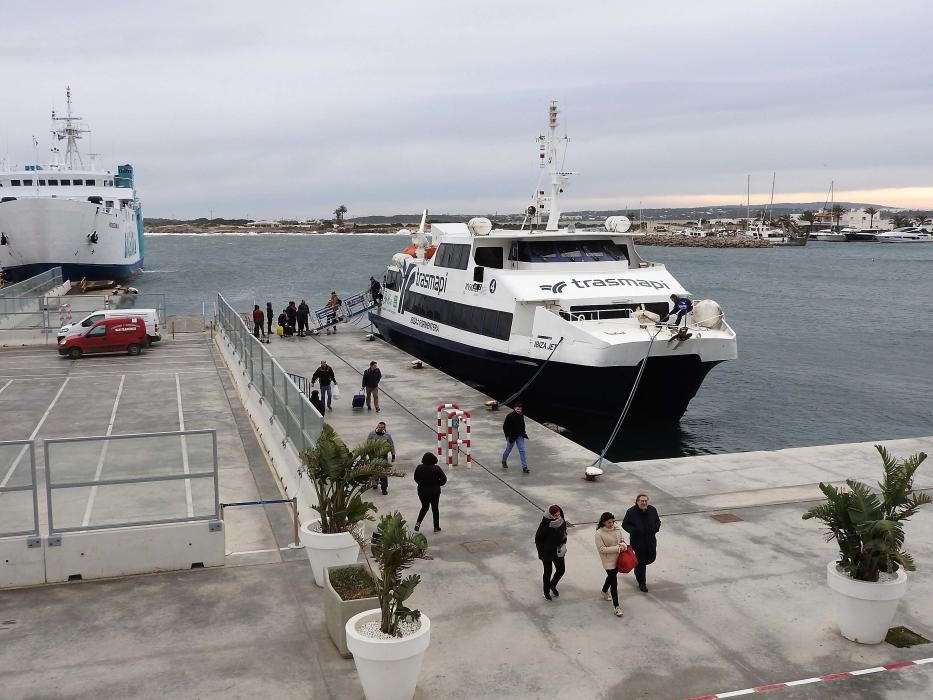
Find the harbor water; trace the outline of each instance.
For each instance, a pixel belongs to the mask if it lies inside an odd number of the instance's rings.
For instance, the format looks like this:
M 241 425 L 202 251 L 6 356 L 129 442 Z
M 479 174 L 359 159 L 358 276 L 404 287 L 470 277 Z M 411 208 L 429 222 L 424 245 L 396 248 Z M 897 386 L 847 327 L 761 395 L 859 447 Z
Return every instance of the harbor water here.
M 739 358 L 712 369 L 678 428 L 652 432 L 643 427 L 625 428 L 607 456 L 615 461 L 889 439 L 929 435 L 933 417 L 933 246 L 812 242 L 804 248 L 726 249 L 642 247 L 643 257 L 666 265 L 695 298 L 716 298 L 738 336 Z M 271 301 L 277 312 L 290 300 L 306 299 L 312 308 L 322 307 L 332 289 L 344 296 L 366 289 L 370 274 L 379 279 L 389 258 L 408 244 L 406 235 L 147 235 L 145 271 L 135 283 L 141 292 L 165 292 L 168 314 L 200 313 L 204 302 L 212 303 L 218 290 L 242 311 Z M 601 432 L 572 436 L 598 452 L 607 436 Z M 611 387 L 593 387 L 593 391 L 612 391 Z

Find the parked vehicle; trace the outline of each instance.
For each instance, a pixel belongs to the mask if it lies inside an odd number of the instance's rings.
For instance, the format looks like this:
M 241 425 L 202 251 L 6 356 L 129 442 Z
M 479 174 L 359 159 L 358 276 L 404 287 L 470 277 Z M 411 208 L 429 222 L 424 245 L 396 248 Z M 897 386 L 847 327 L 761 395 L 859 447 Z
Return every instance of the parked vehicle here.
M 58 348 L 59 354 L 77 360 L 84 354 L 126 352 L 131 355 L 137 355 L 143 347 L 147 347 L 149 342 L 146 326 L 142 318 L 136 317 L 117 317 L 115 318 L 104 318 L 95 323 L 88 329 L 81 328 L 80 334 L 67 336 Z
M 59 344 L 68 337 L 84 334 L 85 330 L 101 320 L 107 318 L 141 318 L 145 324 L 148 338 L 147 345 L 161 340 L 159 315 L 157 309 L 142 309 L 134 308 L 127 309 L 97 310 L 76 323 L 63 325 L 57 335 Z

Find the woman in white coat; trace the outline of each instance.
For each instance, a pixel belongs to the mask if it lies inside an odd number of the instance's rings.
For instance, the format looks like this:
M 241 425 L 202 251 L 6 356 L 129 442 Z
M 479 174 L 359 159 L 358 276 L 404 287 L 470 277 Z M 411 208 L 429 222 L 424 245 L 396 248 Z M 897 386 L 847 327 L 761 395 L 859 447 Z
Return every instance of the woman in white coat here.
M 612 600 L 615 616 L 622 617 L 623 613 L 619 604 L 617 580 L 618 571 L 617 566 L 618 554 L 628 549 L 623 537 L 623 530 L 616 524 L 614 514 L 605 511 L 601 516 L 598 523 L 595 538 L 596 548 L 607 576 L 603 585 L 602 590 L 605 600 Z

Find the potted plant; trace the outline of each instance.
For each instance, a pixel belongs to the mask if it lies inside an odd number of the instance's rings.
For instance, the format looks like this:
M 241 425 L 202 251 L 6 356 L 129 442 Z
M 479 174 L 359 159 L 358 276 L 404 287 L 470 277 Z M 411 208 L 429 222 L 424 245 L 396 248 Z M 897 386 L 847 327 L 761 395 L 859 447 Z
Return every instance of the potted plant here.
M 408 529 L 405 520 L 399 512 L 383 515 L 372 538 L 371 547 L 372 560 L 366 556 L 374 580 L 379 607 L 353 616 L 346 624 L 347 648 L 352 653 L 366 700 L 409 700 L 413 697 L 425 652 L 430 642 L 430 619 L 418 610 L 408 608 L 406 603 L 420 582 L 419 574 L 402 575 L 418 559 L 430 559 L 425 536 Z
M 301 453 L 304 470 L 314 489 L 317 502 L 313 507 L 320 517 L 301 525 L 301 539 L 306 548 L 316 585 L 324 586 L 324 567 L 357 562 L 360 547 L 354 535 L 365 520 L 373 520 L 371 513 L 377 510 L 373 503 L 363 500 L 362 495 L 376 485 L 381 477 L 404 475 L 396 471 L 386 457 L 391 448 L 387 442 L 376 440 L 362 442 L 351 451 L 330 425 L 325 423 L 313 447 Z
M 904 523 L 917 512 L 920 506 L 932 502 L 928 494 L 913 491 L 913 475 L 927 455 L 921 452 L 901 460 L 892 457 L 882 445 L 875 445 L 883 462 L 883 478 L 879 483 L 879 493 L 874 493 L 867 484 L 854 480 L 846 480 L 848 490 L 838 489 L 828 484 L 820 483 L 820 488 L 828 500 L 804 513 L 803 519 L 817 518 L 827 527 L 827 541 L 835 539 L 839 547 L 840 559 L 827 565 L 827 582 L 834 595 L 836 616 L 842 635 L 850 640 L 866 644 L 876 644 L 883 641 L 892 622 L 898 601 L 906 592 L 907 577 L 904 571 L 915 571 L 913 558 L 902 549 L 904 544 Z
M 349 619 L 360 612 L 371 610 L 379 604 L 376 594 L 375 582 L 367 565 L 362 563 L 325 568 L 324 607 L 326 625 L 329 635 L 343 657 L 348 659 L 352 656 L 348 650 L 346 640 L 346 624 Z

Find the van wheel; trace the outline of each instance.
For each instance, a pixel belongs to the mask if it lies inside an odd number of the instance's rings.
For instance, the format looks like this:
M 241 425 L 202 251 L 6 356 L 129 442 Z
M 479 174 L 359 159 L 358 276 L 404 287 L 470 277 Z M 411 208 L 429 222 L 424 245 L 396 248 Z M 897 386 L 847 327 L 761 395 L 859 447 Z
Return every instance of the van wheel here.
M 129 355 L 138 355 L 140 352 L 140 346 L 137 344 L 131 344 L 127 347 L 127 351 Z
M 81 349 L 77 347 L 74 347 L 69 350 L 68 355 L 70 359 L 75 360 L 81 357 L 82 353 Z

